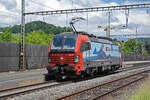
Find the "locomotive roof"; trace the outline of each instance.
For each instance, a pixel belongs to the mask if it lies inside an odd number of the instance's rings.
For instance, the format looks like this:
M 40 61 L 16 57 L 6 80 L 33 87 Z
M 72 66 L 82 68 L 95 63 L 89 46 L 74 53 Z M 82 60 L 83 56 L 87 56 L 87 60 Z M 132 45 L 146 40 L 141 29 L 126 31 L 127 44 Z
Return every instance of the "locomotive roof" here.
M 98 42 L 110 44 L 116 44 L 118 43 L 114 42 L 114 40 L 110 38 L 106 37 L 98 36 L 92 35 L 94 34 L 89 34 L 85 32 L 78 32 L 77 34 L 87 35 L 90 39 L 90 40 L 94 42 Z
M 55 38 L 63 38 L 61 37 L 70 38 L 76 38 L 78 34 L 85 35 L 87 35 L 90 39 L 90 40 L 94 42 L 98 42 L 110 44 L 118 44 L 112 40 L 114 39 L 112 39 L 107 37 L 97 36 L 96 36 L 92 34 L 88 34 L 85 32 L 78 32 L 77 34 L 69 33 L 63 33 L 55 35 Z
M 101 39 L 105 39 L 111 41 L 113 41 L 111 38 L 99 36 L 96 36 L 92 34 L 88 34 L 87 32 L 81 32 L 83 31 L 79 32 L 76 34 L 88 35 L 86 36 L 93 37 Z
M 77 37 L 77 34 L 67 33 L 61 33 L 63 34 L 59 34 L 55 35 L 56 38 L 60 38 L 64 37 L 69 38 L 73 38 Z

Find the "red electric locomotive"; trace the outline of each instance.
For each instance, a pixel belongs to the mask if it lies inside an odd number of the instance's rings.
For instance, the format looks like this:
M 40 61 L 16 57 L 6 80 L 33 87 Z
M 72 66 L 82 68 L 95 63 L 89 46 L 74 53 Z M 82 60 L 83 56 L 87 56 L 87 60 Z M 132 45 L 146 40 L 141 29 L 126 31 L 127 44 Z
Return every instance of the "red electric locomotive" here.
M 55 35 L 50 44 L 49 51 L 49 63 L 47 66 L 48 73 L 49 75 L 53 75 L 58 78 L 59 77 L 63 78 L 75 76 L 82 76 L 82 77 L 86 74 L 93 75 L 101 71 L 110 70 L 117 70 L 121 65 L 121 59 L 120 46 L 116 43 L 111 40 L 111 39 L 104 37 L 96 37 L 91 35 L 91 36 L 84 34 L 84 35 L 79 33 L 77 34 L 72 34 L 66 33 L 68 34 L 61 34 Z

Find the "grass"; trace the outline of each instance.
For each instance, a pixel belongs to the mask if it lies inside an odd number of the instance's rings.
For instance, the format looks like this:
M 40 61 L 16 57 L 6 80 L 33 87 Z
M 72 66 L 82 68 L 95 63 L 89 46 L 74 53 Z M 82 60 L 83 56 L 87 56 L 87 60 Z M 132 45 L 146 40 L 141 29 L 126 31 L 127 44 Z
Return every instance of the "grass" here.
M 145 83 L 141 85 L 140 86 L 137 92 L 135 92 L 135 94 L 131 96 L 132 97 L 128 100 L 150 100 L 150 76 L 146 82 L 145 80 Z

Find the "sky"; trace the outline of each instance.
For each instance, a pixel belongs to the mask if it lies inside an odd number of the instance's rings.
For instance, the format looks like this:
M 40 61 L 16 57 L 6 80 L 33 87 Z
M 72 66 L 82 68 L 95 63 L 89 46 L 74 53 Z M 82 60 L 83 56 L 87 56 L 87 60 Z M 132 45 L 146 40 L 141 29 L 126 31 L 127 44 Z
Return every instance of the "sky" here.
M 69 23 L 72 17 L 82 17 L 86 19 L 86 20 L 75 24 L 77 30 L 82 31 L 86 31 L 90 34 L 94 34 L 100 36 L 104 36 L 106 35 L 104 29 L 108 24 L 108 12 L 103 11 L 103 12 L 84 13 L 74 14 L 69 14 L 68 16 L 64 15 L 54 15 L 40 16 L 32 15 L 26 16 L 26 23 L 32 21 L 37 21 L 39 20 L 44 21 L 50 24 L 53 24 L 59 26 L 69 26 Z M 25 12 L 32 12 L 50 10 L 54 10 L 78 8 L 97 7 L 112 6 L 116 6 L 126 4 L 148 3 L 150 3 L 150 0 L 25 0 Z M 112 11 L 111 14 L 111 19 L 110 17 L 111 22 L 110 24 L 113 28 L 111 31 L 111 35 L 114 34 L 134 34 L 136 31 L 136 26 L 137 28 L 138 34 L 142 33 L 150 33 L 149 31 L 150 23 L 150 8 L 146 8 L 148 9 L 139 9 L 129 10 L 129 15 L 128 20 L 129 20 L 128 24 L 129 28 L 127 29 L 119 29 L 120 27 L 125 26 L 126 20 L 125 11 Z M 12 26 L 16 24 L 20 24 L 21 22 L 21 0 L 0 0 L 0 27 Z M 101 29 L 97 29 L 100 24 L 102 27 Z

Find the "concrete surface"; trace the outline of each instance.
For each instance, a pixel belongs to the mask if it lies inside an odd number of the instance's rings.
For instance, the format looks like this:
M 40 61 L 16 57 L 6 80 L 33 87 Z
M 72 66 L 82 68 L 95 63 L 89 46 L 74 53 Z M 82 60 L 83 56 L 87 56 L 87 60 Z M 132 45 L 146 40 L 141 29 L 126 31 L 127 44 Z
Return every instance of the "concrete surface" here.
M 10 72 L 0 73 L 0 90 L 6 89 L 9 88 L 22 86 L 27 85 L 33 84 L 40 83 L 45 81 L 45 75 L 43 75 L 47 73 L 47 72 L 45 68 L 43 69 L 29 70 L 22 72 Z
M 136 64 L 141 63 L 139 64 L 144 63 L 150 63 L 150 61 L 148 60 L 146 61 L 128 61 L 123 63 L 127 65 L 130 64 Z

